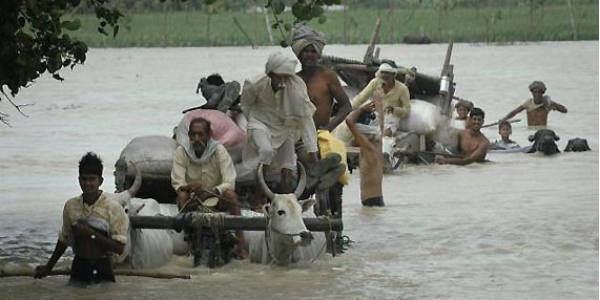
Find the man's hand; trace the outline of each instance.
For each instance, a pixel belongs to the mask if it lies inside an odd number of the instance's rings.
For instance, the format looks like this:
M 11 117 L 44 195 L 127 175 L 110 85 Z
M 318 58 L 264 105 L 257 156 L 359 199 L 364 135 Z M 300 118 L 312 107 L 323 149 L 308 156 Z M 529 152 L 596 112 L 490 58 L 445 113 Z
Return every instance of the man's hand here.
M 78 238 L 85 237 L 90 237 L 93 233 L 94 235 L 94 230 L 88 225 L 87 221 L 83 220 L 84 219 L 79 219 L 76 224 L 73 225 L 72 228 L 74 236 Z
M 376 107 L 375 102 L 371 101 L 362 105 L 360 108 L 363 112 L 371 112 L 375 111 Z
M 198 195 L 202 194 L 205 190 L 200 183 L 196 182 L 194 182 L 187 185 L 188 192 L 192 192 Z
M 435 162 L 439 164 L 444 164 L 446 163 L 446 159 L 443 156 L 437 155 L 435 157 Z
M 393 113 L 394 111 L 394 107 L 390 106 L 387 106 L 385 109 L 385 113 Z
M 34 276 L 33 277 L 37 279 L 40 279 L 49 275 L 51 271 L 51 269 L 46 265 L 40 265 L 36 267 Z

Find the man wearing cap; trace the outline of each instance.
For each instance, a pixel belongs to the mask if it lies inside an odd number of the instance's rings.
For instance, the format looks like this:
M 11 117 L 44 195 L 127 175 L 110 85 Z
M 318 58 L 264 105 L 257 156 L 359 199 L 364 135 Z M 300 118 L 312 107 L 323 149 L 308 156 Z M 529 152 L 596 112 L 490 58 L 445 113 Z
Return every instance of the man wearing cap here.
M 300 61 L 302 68 L 297 74 L 303 79 L 307 87 L 309 98 L 316 108 L 313 118 L 317 129 L 325 129 L 332 132 L 345 118 L 352 109 L 348 97 L 344 91 L 338 78 L 335 72 L 318 64 L 320 58 L 325 44 L 325 40 L 321 34 L 302 24 L 296 24 L 291 48 Z M 334 100 L 336 101 L 339 108 L 334 116 L 331 117 Z
M 410 113 L 410 94 L 408 88 L 402 83 L 395 79 L 397 69 L 387 63 L 382 63 L 376 73 L 375 77 L 369 83 L 352 101 L 352 107 L 355 109 L 359 107 L 370 98 L 372 98 L 376 101 L 382 101 L 384 113 L 391 113 L 399 119 L 403 119 L 408 117 Z
M 243 153 L 243 165 L 253 171 L 261 163 L 281 171 L 281 193 L 291 193 L 292 189 L 291 182 L 293 169 L 296 165 L 295 150 L 294 143 L 301 138 L 311 161 L 316 161 L 317 142 L 316 129 L 312 117 L 316 107 L 310 101 L 305 83 L 295 72 L 297 61 L 279 52 L 275 52 L 269 56 L 265 69 L 265 73 L 254 79 L 245 81 L 241 98 L 241 104 L 242 110 L 248 121 L 248 143 Z
M 546 88 L 545 84 L 540 81 L 534 81 L 529 85 L 529 89 L 532 95 L 532 98 L 525 100 L 525 102 L 509 113 L 503 118 L 499 122 L 511 119 L 511 118 L 525 109 L 527 112 L 527 116 L 528 126 L 531 126 L 544 128 L 547 124 L 548 114 L 552 109 L 563 113 L 567 113 L 567 108 L 564 106 L 550 99 L 550 95 L 544 95 Z

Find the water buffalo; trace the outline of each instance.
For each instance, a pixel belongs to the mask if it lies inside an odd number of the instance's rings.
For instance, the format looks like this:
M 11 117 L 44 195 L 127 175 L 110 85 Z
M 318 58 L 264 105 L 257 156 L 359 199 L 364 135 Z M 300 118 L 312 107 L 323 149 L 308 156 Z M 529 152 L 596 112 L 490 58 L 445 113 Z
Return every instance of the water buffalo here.
M 542 129 L 537 131 L 534 135 L 529 136 L 529 141 L 534 143 L 533 144 L 530 149 L 527 153 L 531 153 L 540 152 L 544 153 L 546 155 L 552 155 L 560 152 L 556 143 L 560 138 L 554 131 L 547 129 Z
M 315 217 L 314 213 L 310 209 L 316 202 L 312 199 L 298 201 L 298 197 L 302 194 L 306 183 L 306 174 L 303 167 L 299 167 L 300 179 L 294 194 L 274 194 L 265 183 L 261 165 L 258 170 L 258 176 L 260 184 L 270 202 L 263 206 L 268 225 L 264 232 L 245 232 L 245 237 L 247 241 L 249 255 L 251 262 L 267 264 L 272 263 L 283 266 L 300 265 L 312 262 L 324 251 L 326 243 L 324 232 L 314 234 L 308 231 L 303 221 L 302 217 Z
M 567 145 L 564 150 L 566 152 L 572 152 L 570 151 L 576 152 L 589 151 L 591 150 L 588 144 L 586 139 L 578 138 L 574 138 L 569 140 Z

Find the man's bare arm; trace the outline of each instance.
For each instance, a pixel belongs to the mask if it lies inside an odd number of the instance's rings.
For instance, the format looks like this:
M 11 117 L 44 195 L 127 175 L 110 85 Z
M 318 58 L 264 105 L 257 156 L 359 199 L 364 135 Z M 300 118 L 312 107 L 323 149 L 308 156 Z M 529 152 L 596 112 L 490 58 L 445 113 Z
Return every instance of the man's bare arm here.
M 567 108 L 564 106 L 556 102 L 552 101 L 552 106 L 551 108 L 558 111 L 562 113 L 567 113 Z
M 515 109 L 507 114 L 505 117 L 499 121 L 506 120 L 510 119 L 522 111 L 525 110 L 525 107 L 521 105 Z
M 328 81 L 330 82 L 329 87 L 330 92 L 338 103 L 339 108 L 335 116 L 330 119 L 328 126 L 328 131 L 333 131 L 347 116 L 352 110 L 352 107 L 348 97 L 343 89 L 339 80 L 336 74 L 332 71 L 328 71 L 327 74 Z
M 351 112 L 346 119 L 346 123 L 349 129 L 353 135 L 356 141 L 359 143 L 360 147 L 364 147 L 371 151 L 375 151 L 374 147 L 369 141 L 365 135 L 359 132 L 357 126 L 356 128 L 356 123 L 359 117 L 362 113 L 368 109 L 367 107 L 374 106 L 371 102 L 370 104 L 364 105 L 357 109 Z
M 461 158 L 446 158 L 436 159 L 437 162 L 442 164 L 465 165 L 470 164 L 474 162 L 480 162 L 484 161 L 486 156 L 489 145 L 489 141 L 485 141 L 480 143 L 475 151 L 468 156 Z
M 52 270 L 56 263 L 64 253 L 68 246 L 59 240 L 58 240 L 52 255 L 46 264 L 44 265 L 37 266 L 35 270 L 34 278 L 42 278 L 50 274 L 51 270 Z

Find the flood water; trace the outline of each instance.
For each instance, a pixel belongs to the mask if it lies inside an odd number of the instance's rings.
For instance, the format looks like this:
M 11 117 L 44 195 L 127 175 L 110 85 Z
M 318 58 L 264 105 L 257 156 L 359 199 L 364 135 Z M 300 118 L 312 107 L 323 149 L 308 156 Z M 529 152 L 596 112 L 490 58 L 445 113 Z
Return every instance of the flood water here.
M 486 122 L 496 121 L 529 97 L 527 86 L 532 80 L 544 80 L 552 99 L 568 107 L 569 113 L 551 112 L 548 124 L 560 135 L 559 148 L 563 150 L 569 138 L 585 137 L 593 151 L 580 153 L 563 153 L 550 157 L 522 154 L 490 154 L 491 163 L 466 166 L 410 166 L 384 178 L 385 208 L 363 208 L 360 203 L 357 171 L 344 191 L 344 231 L 354 242 L 346 253 L 339 257 L 323 256 L 308 267 L 293 269 L 258 265 L 238 260 L 220 269 L 191 268 L 191 257 L 176 257 L 164 270 L 194 274 L 192 280 L 169 280 L 119 276 L 117 284 L 84 289 L 66 288 L 68 277 L 58 276 L 38 280 L 22 277 L 0 278 L 0 299 L 326 299 L 598 299 L 598 49 L 598 41 L 537 43 L 502 46 L 455 44 L 453 54 L 457 96 L 471 100 L 486 111 Z M 0 104 L 0 111 L 11 113 L 11 128 L 0 126 L 0 268 L 22 269 L 46 262 L 54 247 L 65 200 L 80 193 L 77 181 L 77 162 L 86 151 L 96 151 L 105 162 L 103 190 L 114 191 L 113 166 L 123 147 L 135 136 L 160 134 L 170 136 L 184 109 L 202 104 L 199 96 L 194 93 L 199 78 L 218 71 L 227 80 L 239 80 L 262 73 L 268 54 L 277 48 L 226 47 L 222 48 L 169 48 L 91 49 L 86 64 L 62 74 L 66 80 L 62 83 L 46 77 L 20 92 L 15 102 L 34 105 L 23 108 L 29 117 L 22 117 L 3 100 Z M 447 46 L 440 45 L 382 45 L 381 57 L 390 58 L 407 67 L 416 66 L 421 73 L 438 75 Z M 367 46 L 326 46 L 324 54 L 361 59 Z M 527 136 L 534 133 L 524 122 L 513 124 L 513 140 L 528 146 Z M 490 140 L 498 139 L 497 127 L 482 130 Z M 68 266 L 72 256 L 68 255 L 56 267 Z

